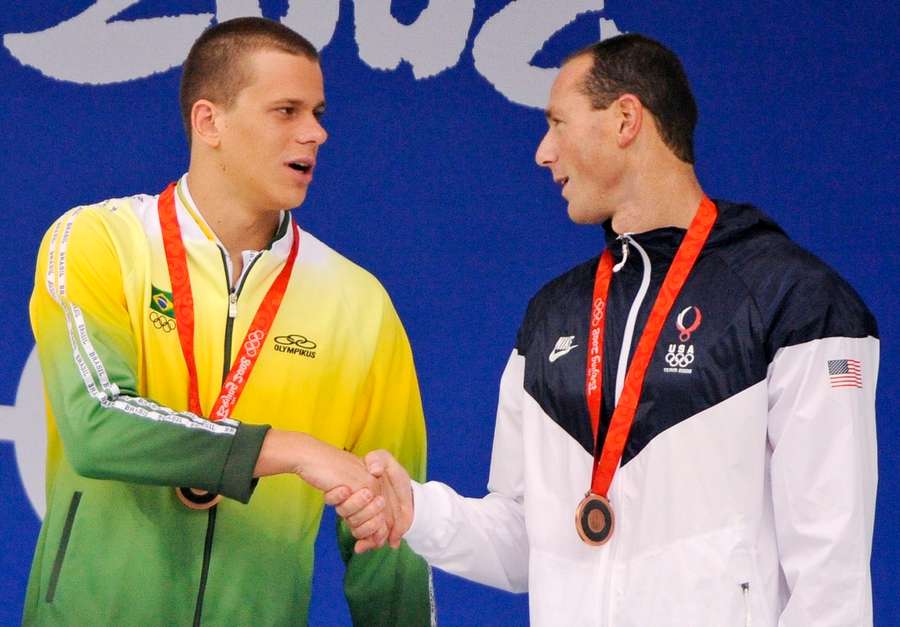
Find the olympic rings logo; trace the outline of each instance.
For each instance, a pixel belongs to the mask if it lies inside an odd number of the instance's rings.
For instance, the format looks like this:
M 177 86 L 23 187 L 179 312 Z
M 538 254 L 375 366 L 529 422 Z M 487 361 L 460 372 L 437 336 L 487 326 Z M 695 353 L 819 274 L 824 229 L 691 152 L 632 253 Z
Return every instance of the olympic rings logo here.
M 248 334 L 244 343 L 244 350 L 249 357 L 256 357 L 265 337 L 265 333 L 261 330 L 257 329 L 249 333 Z
M 684 368 L 691 364 L 694 360 L 694 353 L 684 353 L 668 352 L 665 357 L 667 364 L 671 367 L 675 367 Z
M 605 302 L 601 299 L 597 299 L 594 303 L 592 311 L 592 324 L 596 325 L 600 323 L 603 319 L 605 311 Z
M 155 328 L 161 330 L 166 333 L 173 331 L 176 327 L 176 320 L 152 310 L 149 315 L 149 319 Z

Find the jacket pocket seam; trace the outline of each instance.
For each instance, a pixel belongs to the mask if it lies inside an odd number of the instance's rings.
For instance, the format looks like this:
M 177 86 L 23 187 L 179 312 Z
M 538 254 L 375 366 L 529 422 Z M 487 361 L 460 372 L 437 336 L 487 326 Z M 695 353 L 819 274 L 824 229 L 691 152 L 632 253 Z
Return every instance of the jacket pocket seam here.
M 45 599 L 46 603 L 52 603 L 54 599 L 61 570 L 67 550 L 69 541 L 77 510 L 82 496 L 82 492 L 76 490 L 73 494 L 69 507 L 63 530 L 52 569 Z

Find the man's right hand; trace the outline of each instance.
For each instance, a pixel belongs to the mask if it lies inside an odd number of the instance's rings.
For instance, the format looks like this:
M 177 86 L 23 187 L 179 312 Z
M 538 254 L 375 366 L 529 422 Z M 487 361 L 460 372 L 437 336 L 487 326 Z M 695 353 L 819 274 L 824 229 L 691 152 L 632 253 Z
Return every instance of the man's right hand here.
M 366 550 L 384 545 L 393 522 L 391 511 L 386 508 L 387 496 L 383 493 L 388 492 L 386 479 L 375 477 L 367 469 L 362 459 L 350 453 L 303 433 L 271 429 L 266 435 L 254 472 L 256 477 L 285 473 L 294 473 L 315 488 L 332 495 L 329 504 L 347 499 L 352 493 L 352 504 L 356 515 L 351 530 L 355 538 L 366 540 Z
M 402 537 L 411 526 L 414 513 L 414 507 L 410 477 L 405 469 L 387 450 L 375 450 L 366 455 L 365 464 L 368 472 L 382 480 L 383 497 L 387 503 L 383 513 L 390 530 L 386 540 L 394 548 L 398 548 Z M 361 553 L 384 545 L 385 539 L 379 533 L 365 534 L 378 518 L 378 511 L 367 498 L 363 489 L 352 492 L 343 486 L 325 493 L 325 502 L 335 506 L 337 512 L 347 523 L 357 540 L 355 551 Z

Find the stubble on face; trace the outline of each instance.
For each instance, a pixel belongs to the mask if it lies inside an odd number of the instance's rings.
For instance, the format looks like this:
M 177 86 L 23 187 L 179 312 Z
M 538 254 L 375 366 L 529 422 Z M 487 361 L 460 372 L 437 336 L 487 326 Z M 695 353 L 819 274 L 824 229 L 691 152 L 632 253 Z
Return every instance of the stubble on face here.
M 326 136 L 317 119 L 310 119 L 311 112 L 324 105 L 324 83 L 319 63 L 305 57 L 264 48 L 248 56 L 244 61 L 250 79 L 222 116 L 222 143 L 220 149 L 221 167 L 233 184 L 234 192 L 259 211 L 278 211 L 295 207 L 304 202 L 311 179 L 311 167 L 308 176 L 301 176 L 288 164 L 302 162 L 315 163 L 318 149 Z
M 622 178 L 622 155 L 616 141 L 617 120 L 614 105 L 602 110 L 594 108 L 590 99 L 583 91 L 584 80 L 594 63 L 589 55 L 583 55 L 568 61 L 561 69 L 552 87 L 547 115 L 550 128 L 544 142 L 548 143 L 548 162 L 540 164 L 550 168 L 556 181 L 564 183 L 561 195 L 568 201 L 568 215 L 573 222 L 580 224 L 593 224 L 602 222 L 613 215 L 616 195 Z

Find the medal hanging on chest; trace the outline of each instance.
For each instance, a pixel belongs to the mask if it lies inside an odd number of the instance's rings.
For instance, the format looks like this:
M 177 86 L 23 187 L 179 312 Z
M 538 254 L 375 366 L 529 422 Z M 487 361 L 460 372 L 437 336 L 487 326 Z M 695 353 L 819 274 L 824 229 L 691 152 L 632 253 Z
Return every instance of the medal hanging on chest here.
M 172 183 L 160 195 L 158 205 L 159 219 L 172 290 L 177 332 L 188 373 L 188 410 L 199 416 L 204 416 L 200 402 L 198 378 L 194 350 L 194 307 L 186 253 L 176 212 L 174 198 L 175 183 Z M 229 418 L 245 387 L 285 294 L 299 249 L 300 231 L 292 220 L 293 238 L 290 252 L 284 266 L 269 289 L 260 305 L 240 346 L 239 352 L 223 382 L 221 389 L 209 415 L 209 420 L 216 421 Z M 183 504 L 192 509 L 204 510 L 213 507 L 221 500 L 221 496 L 198 488 L 176 488 L 176 494 Z
M 607 494 L 620 461 L 637 410 L 646 373 L 664 323 L 701 252 L 717 217 L 717 210 L 714 203 L 704 196 L 668 271 L 654 303 L 625 376 L 622 392 L 613 412 L 601 450 L 597 445 L 600 410 L 602 403 L 602 373 L 605 317 L 608 291 L 613 273 L 613 258 L 608 248 L 600 258 L 596 274 L 590 319 L 585 390 L 594 441 L 591 488 L 576 508 L 575 523 L 579 537 L 588 545 L 598 546 L 606 543 L 612 535 L 615 525 L 615 516 Z

